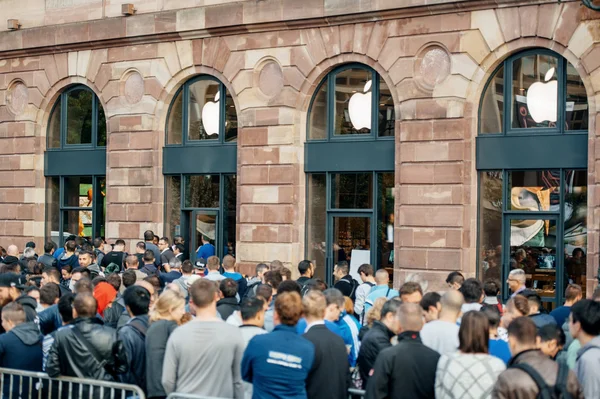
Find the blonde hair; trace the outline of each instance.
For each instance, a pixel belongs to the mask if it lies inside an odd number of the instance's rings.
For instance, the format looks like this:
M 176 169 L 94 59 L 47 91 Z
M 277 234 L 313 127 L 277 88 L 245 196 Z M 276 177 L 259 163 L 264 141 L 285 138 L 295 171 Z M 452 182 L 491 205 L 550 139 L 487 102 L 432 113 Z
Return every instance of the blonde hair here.
M 381 312 L 384 305 L 387 301 L 387 297 L 381 297 L 376 299 L 372 307 L 367 313 L 365 317 L 366 319 L 366 324 L 370 327 L 372 327 L 374 321 L 380 320 L 381 316 Z
M 150 313 L 150 322 L 161 320 L 171 320 L 176 322 L 180 325 L 181 320 L 173 320 L 171 313 L 174 309 L 185 306 L 185 300 L 183 296 L 178 292 L 173 290 L 165 290 L 159 297 L 155 304 L 153 309 Z

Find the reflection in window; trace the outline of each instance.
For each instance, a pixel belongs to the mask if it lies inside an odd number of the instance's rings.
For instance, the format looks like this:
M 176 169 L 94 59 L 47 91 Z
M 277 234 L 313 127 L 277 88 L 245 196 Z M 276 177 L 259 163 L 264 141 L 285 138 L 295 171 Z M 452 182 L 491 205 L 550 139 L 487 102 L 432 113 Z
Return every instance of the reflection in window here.
M 51 238 L 55 243 L 59 243 L 60 204 L 60 178 L 56 177 L 50 177 L 46 179 L 46 229 L 45 236 Z
M 565 182 L 564 230 L 564 243 L 566 254 L 566 259 L 565 264 L 569 280 L 574 283 L 579 284 L 585 289 L 586 261 L 588 248 L 587 243 L 587 172 L 584 170 L 565 170 Z
M 503 206 L 502 201 L 503 179 L 503 171 L 486 171 L 480 173 L 480 181 L 479 220 L 480 225 L 479 232 L 479 248 L 480 266 L 479 273 L 483 281 L 491 279 L 497 282 L 501 288 L 503 287 L 501 275 L 502 257 L 502 222 Z
M 512 102 L 511 117 L 513 128 L 528 128 L 555 127 L 558 115 L 557 109 L 558 99 L 558 82 L 557 78 L 558 64 L 558 58 L 548 55 L 536 54 L 519 58 L 513 62 Z
M 238 128 L 237 115 L 235 105 L 232 97 L 228 90 L 226 90 L 226 95 L 225 112 L 226 116 L 225 125 L 225 142 L 231 142 L 237 140 L 237 132 Z
M 513 171 L 509 172 L 510 201 L 512 210 L 523 211 L 559 211 L 560 195 L 559 191 L 560 183 L 560 170 L 550 170 L 548 171 Z
M 393 269 L 394 257 L 394 173 L 378 173 L 377 180 L 378 189 L 377 193 L 378 197 L 377 234 L 378 242 L 377 265 L 376 269 L 383 268 Z
M 327 138 L 327 82 L 325 81 L 316 93 L 312 103 L 309 122 L 309 132 L 308 137 L 311 139 L 323 139 Z
M 371 209 L 373 206 L 372 202 L 373 196 L 373 184 L 372 173 L 348 173 L 346 174 L 338 174 L 332 175 L 332 208 L 343 209 Z
M 480 109 L 480 133 L 500 133 L 503 131 L 504 111 L 504 67 L 502 66 L 490 81 L 483 96 Z
M 221 109 L 220 102 L 220 87 L 219 83 L 209 80 L 201 80 L 194 83 L 189 86 L 188 123 L 188 140 L 199 140 L 218 139 L 220 128 L 220 113 Z
M 395 120 L 394 104 L 392 95 L 390 90 L 386 83 L 382 80 L 380 80 L 380 94 L 378 106 L 379 113 L 378 117 L 379 125 L 379 136 L 394 136 Z
M 183 114 L 183 93 L 181 90 L 172 103 L 167 124 L 167 144 L 182 144 L 183 126 L 182 128 Z
M 223 221 L 224 252 L 224 256 L 228 254 L 236 257 L 236 227 L 237 187 L 237 175 L 228 175 L 224 177 L 225 186 L 224 191 L 225 199 L 223 213 L 224 214 Z
M 166 201 L 166 223 L 165 230 L 170 238 L 177 235 L 181 235 L 181 176 L 167 176 L 165 181 Z
M 307 249 L 308 259 L 312 261 L 316 266 L 315 277 L 326 280 L 326 261 L 325 257 L 326 245 L 326 199 L 327 195 L 326 186 L 326 174 L 308 174 L 307 203 Z
M 185 192 L 185 207 L 192 208 L 219 208 L 219 195 L 220 175 L 194 175 L 192 176 L 187 176 L 185 180 L 186 181 Z
M 94 95 L 91 91 L 84 89 L 76 89 L 67 93 L 67 129 L 66 144 L 91 144 L 92 142 L 93 105 L 92 104 Z
M 587 94 L 580 76 L 572 64 L 567 61 L 566 80 L 566 111 L 565 126 L 566 130 L 587 130 L 588 126 L 589 112 L 588 107 Z
M 61 111 L 62 107 L 60 98 L 53 110 L 49 121 L 47 133 L 48 135 L 48 139 L 47 144 L 48 148 L 60 148 L 61 132 Z
M 366 70 L 362 69 L 349 69 L 336 74 L 335 83 L 334 133 L 336 135 L 361 134 L 370 134 L 372 121 L 371 116 L 373 80 L 373 74 Z

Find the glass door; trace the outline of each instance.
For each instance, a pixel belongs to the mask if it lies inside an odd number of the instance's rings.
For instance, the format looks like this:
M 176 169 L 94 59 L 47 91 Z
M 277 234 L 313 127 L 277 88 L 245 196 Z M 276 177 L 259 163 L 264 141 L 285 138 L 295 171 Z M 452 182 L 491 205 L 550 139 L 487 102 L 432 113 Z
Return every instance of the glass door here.
M 220 244 L 219 233 L 219 224 L 218 211 L 214 210 L 195 210 L 189 213 L 191 217 L 189 228 L 190 255 L 194 262 L 199 262 L 202 257 L 205 263 L 208 257 L 214 255 L 220 256 L 218 249 Z
M 333 283 L 333 271 L 336 264 L 341 261 L 347 261 L 351 272 L 356 271 L 361 264 L 366 263 L 372 263 L 371 244 L 373 236 L 372 226 L 372 214 L 330 214 L 329 219 L 329 225 L 331 230 L 328 236 L 326 253 L 327 263 L 327 268 L 324 280 L 330 285 Z

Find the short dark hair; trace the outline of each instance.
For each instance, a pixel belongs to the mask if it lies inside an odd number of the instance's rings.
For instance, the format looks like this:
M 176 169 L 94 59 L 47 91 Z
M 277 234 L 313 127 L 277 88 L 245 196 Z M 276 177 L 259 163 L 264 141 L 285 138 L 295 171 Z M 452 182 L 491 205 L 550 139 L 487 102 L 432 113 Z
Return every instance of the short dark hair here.
M 72 313 L 74 298 L 75 300 L 75 295 L 71 293 L 68 293 L 60 297 L 58 304 L 58 311 L 62 319 L 65 324 L 69 324 L 73 319 L 73 313 Z
M 566 342 L 566 337 L 562 327 L 555 324 L 546 324 L 538 329 L 537 334 L 540 338 L 542 342 L 547 342 L 552 340 L 556 340 L 558 346 L 564 346 Z
M 124 287 L 126 288 L 135 284 L 137 277 L 135 273 L 135 271 L 130 269 L 131 270 L 125 270 L 122 275 L 122 282 Z
M 418 292 L 422 295 L 423 295 L 423 291 L 421 286 L 419 283 L 410 281 L 409 282 L 405 282 L 400 288 L 400 293 L 399 291 L 400 296 L 405 295 L 409 295 Z
M 155 260 L 155 256 L 153 251 L 149 249 L 145 251 L 143 257 L 144 262 L 152 262 Z
M 157 292 L 161 290 L 161 283 L 159 277 L 156 275 L 151 275 L 144 278 L 143 281 L 149 282 L 155 289 Z
M 160 238 L 160 240 L 165 242 L 168 246 L 170 243 L 170 241 L 168 237 L 164 236 Z
M 277 289 L 279 285 L 283 281 L 282 276 L 280 272 L 275 270 L 270 270 L 264 274 L 264 278 L 265 282 L 275 289 Z
M 148 230 L 144 232 L 143 236 L 145 241 L 152 241 L 154 237 L 154 232 L 150 230 Z
M 73 266 L 69 264 L 65 264 L 64 266 L 63 264 L 61 270 L 65 270 L 68 274 L 71 274 L 73 270 Z
M 259 272 L 264 272 L 264 271 L 269 269 L 268 265 L 267 265 L 264 263 L 260 263 L 256 265 L 255 269 L 255 273 L 258 275 Z
M 182 244 L 176 244 L 175 246 L 175 250 L 176 249 L 181 253 L 185 252 L 185 246 Z
M 95 237 L 93 241 L 93 246 L 98 249 L 99 248 L 103 245 L 103 239 L 99 237 Z
M 497 328 L 499 325 L 501 318 L 500 311 L 498 307 L 494 305 L 491 305 L 487 304 L 489 305 L 485 305 L 481 308 L 481 312 L 485 314 L 488 319 L 488 321 L 490 328 Z
M 304 275 L 307 271 L 311 269 L 311 262 L 308 260 L 303 260 L 299 262 L 298 266 L 298 270 L 300 274 L 300 275 Z
M 464 277 L 461 273 L 457 271 L 453 271 L 448 274 L 446 281 L 446 283 L 451 284 L 457 283 L 461 285 L 462 285 L 464 281 Z
M 326 290 L 328 287 L 326 283 L 322 280 L 317 278 L 318 279 L 311 279 L 311 280 L 307 282 L 306 287 L 310 290 L 317 290 L 322 292 Z
M 459 348 L 462 353 L 488 353 L 489 337 L 489 323 L 486 315 L 477 311 L 469 311 L 463 315 L 459 331 Z
M 436 292 L 429 292 L 424 295 L 421 300 L 420 303 L 421 306 L 424 311 L 428 311 L 430 307 L 437 307 L 437 304 L 440 303 L 441 299 L 441 295 Z
M 571 301 L 575 300 L 578 296 L 582 295 L 582 289 L 580 285 L 574 284 L 569 284 L 566 289 L 565 292 L 565 299 L 569 301 Z
M 256 292 L 256 296 L 259 296 L 263 298 L 267 301 L 271 301 L 270 300 L 272 296 L 272 288 L 270 285 L 266 284 L 261 284 L 257 286 Z
M 141 241 L 139 241 L 138 243 L 137 241 L 136 247 L 140 249 L 146 250 L 146 246 L 145 242 Z
M 191 261 L 189 260 L 184 260 L 181 267 L 183 273 L 189 274 L 193 272 L 193 269 L 194 267 Z
M 536 345 L 537 328 L 534 322 L 530 318 L 526 316 L 522 316 L 515 319 L 510 323 L 507 329 L 509 336 L 514 338 L 520 343 L 524 345 Z
M 200 308 L 205 308 L 213 302 L 215 298 L 215 294 L 218 292 L 219 288 L 216 282 L 206 279 L 202 278 L 197 280 L 190 286 L 189 290 L 190 298 L 194 305 Z
M 95 298 L 89 293 L 84 293 L 80 294 L 77 294 L 73 302 L 73 308 L 77 311 L 78 318 L 91 317 L 95 317 L 97 310 L 97 302 Z
M 366 275 L 367 276 L 373 276 L 374 274 L 374 269 L 372 265 L 368 264 L 361 264 L 363 265 L 359 266 L 358 271 L 359 274 L 362 273 Z
M 121 278 L 118 273 L 111 273 L 106 276 L 106 281 L 115 288 L 116 291 L 119 291 L 122 283 Z
M 301 295 L 302 290 L 300 286 L 296 281 L 292 280 L 285 280 L 280 283 L 277 289 L 277 295 L 278 295 L 284 292 L 296 292 Z
M 56 300 L 60 298 L 60 289 L 57 283 L 48 283 L 40 288 L 40 303 L 46 305 L 51 305 L 55 304 Z
M 343 272 L 343 274 L 347 275 L 349 272 L 349 266 L 347 261 L 345 261 L 341 260 L 343 261 L 338 261 L 335 267 Z
M 473 278 L 468 278 L 470 279 L 465 280 L 459 290 L 462 293 L 466 303 L 479 303 L 480 299 L 483 294 L 483 286 L 481 282 L 477 279 Z
M 54 242 L 50 241 L 47 241 L 44 245 L 44 252 L 46 253 L 50 253 L 55 247 L 55 246 Z
M 118 239 L 115 241 L 115 245 L 125 246 L 126 244 L 124 240 L 122 239 Z
M 45 268 L 44 268 L 43 272 L 57 282 L 60 282 L 61 276 L 61 275 L 57 268 L 51 267 L 47 267 Z
M 85 277 L 87 278 L 82 277 L 79 281 L 76 282 L 74 287 L 75 291 L 77 294 L 84 293 L 93 293 L 92 282 L 89 278 Z
M 65 244 L 65 249 L 70 252 L 74 252 L 76 248 L 76 244 L 75 240 L 67 240 Z
M 396 314 L 402 302 L 394 298 L 386 301 L 383 306 L 381 310 L 380 315 L 381 320 L 383 320 L 388 313 L 391 313 Z
M 74 269 L 73 269 L 72 273 L 81 273 L 83 277 L 84 274 L 88 280 L 91 276 L 91 273 L 89 269 L 84 267 L 78 267 Z
M 133 316 L 138 316 L 147 314 L 149 310 L 150 300 L 150 292 L 145 288 L 141 286 L 134 285 L 129 287 L 124 291 L 123 295 L 123 299 L 125 304 L 130 310 Z
M 529 289 L 522 291 L 520 294 L 525 297 L 526 297 L 529 303 L 532 303 L 537 305 L 539 310 L 540 309 L 542 308 L 542 301 L 540 295 L 535 291 Z
M 483 286 L 484 294 L 487 296 L 497 296 L 499 292 L 499 288 L 497 283 L 493 280 L 490 279 L 485 281 Z
M 600 335 L 600 302 L 587 299 L 578 302 L 571 307 L 571 312 L 574 323 L 579 322 L 584 332 L 589 335 L 594 336 Z
M 238 289 L 238 285 L 236 281 L 231 278 L 226 278 L 220 281 L 219 288 L 224 298 L 231 298 L 236 296 Z
M 255 318 L 258 313 L 263 310 L 264 305 L 265 301 L 259 297 L 255 297 L 251 298 L 246 298 L 242 301 L 240 309 L 242 320 L 247 320 Z

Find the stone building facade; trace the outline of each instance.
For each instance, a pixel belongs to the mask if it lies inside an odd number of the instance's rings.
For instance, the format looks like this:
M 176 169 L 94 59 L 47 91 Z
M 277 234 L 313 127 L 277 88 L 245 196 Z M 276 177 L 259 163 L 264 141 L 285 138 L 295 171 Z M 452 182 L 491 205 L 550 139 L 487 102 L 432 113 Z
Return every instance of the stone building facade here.
M 48 136 L 51 114 L 62 92 L 75 84 L 87 86 L 97 96 L 106 120 L 106 153 L 105 182 L 93 186 L 105 194 L 105 236 L 110 240 L 123 238 L 131 249 L 147 228 L 170 236 L 173 230 L 167 226 L 165 162 L 166 128 L 172 103 L 179 89 L 192 77 L 208 75 L 222 83 L 233 102 L 237 117 L 235 229 L 236 257 L 243 270 L 249 273 L 257 262 L 279 259 L 291 265 L 308 256 L 307 211 L 312 199 L 307 192 L 307 134 L 311 101 L 319 85 L 333 69 L 350 62 L 371 68 L 390 89 L 394 110 L 393 215 L 393 274 L 395 287 L 408 279 L 421 281 L 428 289 L 443 289 L 446 275 L 454 269 L 474 277 L 485 256 L 478 235 L 480 192 L 477 163 L 478 143 L 481 101 L 488 80 L 506 59 L 527 49 L 549 49 L 574 67 L 584 85 L 589 108 L 587 127 L 587 234 L 585 278 L 588 293 L 595 286 L 599 253 L 600 179 L 594 169 L 600 160 L 596 100 L 600 91 L 600 15 L 573 1 L 335 0 L 213 0 L 33 0 L 27 1 L 7 0 L 0 11 L 1 20 L 17 19 L 21 29 L 0 33 L 0 244 L 23 244 L 33 238 L 39 246 L 49 236 L 49 168 L 56 159 L 48 155 Z M 121 4 L 131 2 L 137 10 L 133 16 L 121 15 Z M 505 270 L 513 253 L 506 252 L 502 261 Z M 77 166 L 59 173 L 78 175 Z M 86 157 L 75 157 L 85 169 Z

